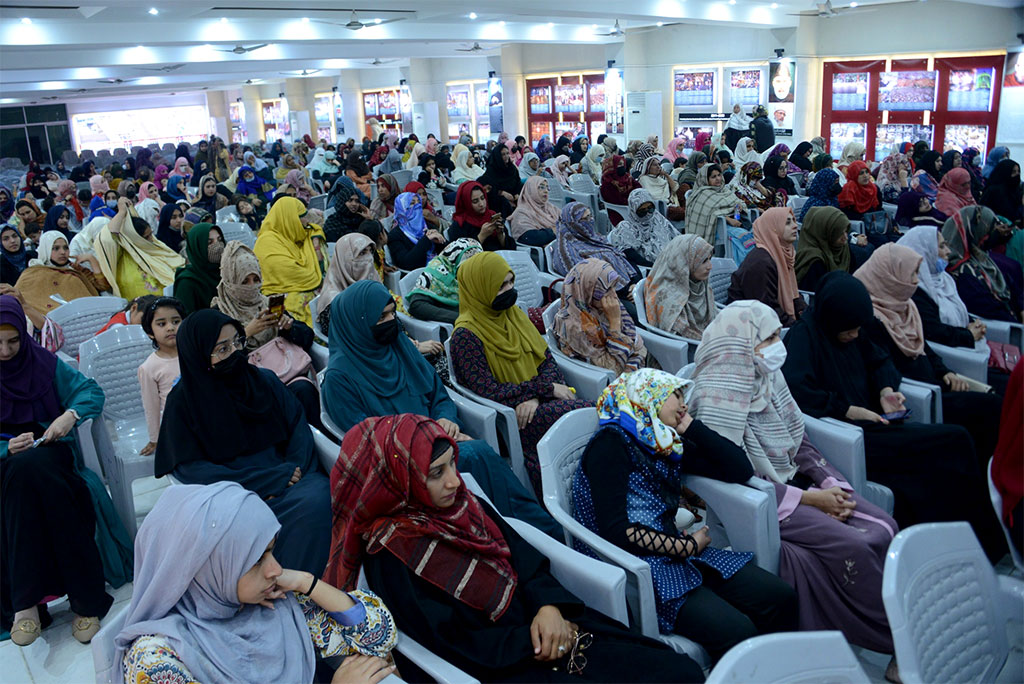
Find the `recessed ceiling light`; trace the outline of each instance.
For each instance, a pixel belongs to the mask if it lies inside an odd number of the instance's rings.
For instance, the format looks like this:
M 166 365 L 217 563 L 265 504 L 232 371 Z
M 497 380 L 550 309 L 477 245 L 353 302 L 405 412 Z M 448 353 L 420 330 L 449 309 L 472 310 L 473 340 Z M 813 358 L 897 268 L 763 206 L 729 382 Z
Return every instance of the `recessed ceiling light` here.
M 773 2 L 770 7 L 774 10 L 774 9 L 778 9 L 778 3 L 775 3 Z
M 146 48 L 142 45 L 137 45 L 135 48 L 141 50 Z
M 477 19 L 477 15 L 475 12 L 471 12 L 469 15 L 469 17 L 472 21 L 473 20 Z
M 507 23 L 503 20 L 499 21 L 499 23 L 500 26 L 505 26 L 506 24 Z
M 221 17 L 220 20 L 221 23 L 227 23 L 228 21 L 229 20 L 225 17 Z
M 149 14 L 155 16 L 159 14 L 159 10 L 158 9 L 154 7 L 155 8 L 150 8 L 148 11 Z
M 379 18 L 374 18 L 373 20 L 374 24 L 379 24 L 383 21 Z
M 664 22 L 660 21 L 655 24 L 659 27 L 660 27 L 664 26 Z
M 736 0 L 729 0 L 729 5 L 734 5 L 736 4 Z
M 554 26 L 554 22 L 548 22 L 547 25 L 548 27 L 552 27 Z
M 302 17 L 301 21 L 303 22 L 301 23 L 309 23 L 309 18 L 307 17 Z
M 850 5 L 851 8 L 855 8 L 858 7 L 858 3 L 856 2 L 851 2 Z
M 31 24 L 32 20 L 28 17 L 24 17 L 21 19 L 21 23 L 26 24 Z

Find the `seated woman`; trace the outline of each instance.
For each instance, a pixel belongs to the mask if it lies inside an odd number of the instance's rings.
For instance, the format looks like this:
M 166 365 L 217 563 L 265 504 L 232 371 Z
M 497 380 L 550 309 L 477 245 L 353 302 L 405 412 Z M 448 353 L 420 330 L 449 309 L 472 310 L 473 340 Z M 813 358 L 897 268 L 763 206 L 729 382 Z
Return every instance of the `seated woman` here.
M 988 177 L 979 203 L 991 209 L 997 216 L 1001 216 L 1020 227 L 1022 215 L 1022 191 L 1020 172 L 1020 165 L 1012 159 L 1002 159 L 994 168 Z
M 602 200 L 608 203 L 623 206 L 627 205 L 630 193 L 641 186 L 630 174 L 624 157 L 620 155 L 613 155 L 610 160 L 606 159 L 604 163 L 605 169 L 600 182 L 600 195 Z M 616 211 L 610 210 L 609 215 L 614 226 L 625 218 Z
M 938 186 L 935 209 L 947 217 L 951 217 L 965 207 L 977 204 L 971 192 L 971 176 L 965 168 L 955 167 L 944 175 Z
M 644 286 L 645 306 L 648 322 L 656 327 L 690 339 L 700 339 L 705 329 L 717 313 L 713 290 L 707 282 L 711 271 L 712 246 L 697 235 L 686 234 L 675 237 L 658 256 Z
M 454 157 L 455 169 L 452 175 L 452 182 L 458 185 L 466 181 L 475 181 L 484 174 L 484 169 L 477 165 L 473 153 L 467 148 L 464 147 L 456 151 Z
M 704 152 L 698 151 L 694 151 L 689 157 L 685 159 L 682 171 L 678 171 L 677 181 L 685 198 L 685 191 L 693 189 L 696 185 L 697 176 L 701 168 L 708 163 L 708 157 Z M 675 161 L 678 163 L 682 159 L 681 157 Z
M 410 192 L 403 192 L 395 199 L 393 228 L 389 231 L 388 244 L 392 260 L 396 266 L 407 271 L 426 266 L 428 262 L 446 243 L 444 236 L 436 229 L 428 228 L 423 215 L 423 208 L 418 195 Z
M 764 166 L 764 179 L 762 183 L 765 187 L 777 193 L 783 193 L 787 199 L 798 195 L 797 189 L 793 181 L 788 175 L 789 171 L 786 159 L 778 155 L 771 155 L 766 160 Z
M 665 173 L 661 166 L 660 159 L 656 154 L 644 159 L 640 167 L 640 174 L 637 180 L 643 189 L 647 190 L 655 201 L 664 201 L 667 206 L 667 219 L 675 221 L 682 221 L 685 217 L 685 210 L 680 205 L 677 194 L 678 188 L 678 183 Z
M 892 204 L 898 203 L 901 195 L 909 189 L 909 179 L 912 172 L 913 164 L 907 156 L 899 152 L 894 152 L 881 161 L 879 168 L 876 183 L 881 193 L 882 201 Z
M 114 637 L 114 681 L 141 682 L 168 680 L 184 682 L 240 680 L 294 682 L 327 681 L 316 677 L 317 657 L 345 656 L 333 680 L 376 682 L 395 670 L 385 660 L 398 639 L 392 616 L 375 594 L 359 591 L 343 592 L 312 574 L 278 562 L 280 525 L 271 509 L 258 496 L 235 483 L 224 482 L 205 486 L 173 485 L 164 492 L 140 528 L 134 547 L 138 566 L 135 588 L 121 631 Z
M 69 239 L 72 237 L 70 229 L 70 224 L 72 212 L 69 208 L 61 204 L 55 204 L 46 213 L 43 226 L 43 232 L 54 231 L 59 232 Z
M 210 308 L 221 312 L 238 321 L 244 328 L 246 340 L 245 352 L 251 353 L 279 337 L 308 353 L 316 337 L 310 327 L 293 319 L 286 313 L 278 317 L 270 312 L 268 298 L 261 292 L 262 276 L 259 262 L 252 250 L 240 242 L 231 240 L 225 248 L 219 264 L 220 280 L 216 287 L 216 294 L 210 302 Z M 319 394 L 310 377 L 302 375 L 295 378 L 286 385 L 303 406 L 309 424 L 319 426 L 320 407 Z
M 455 209 L 448 235 L 449 239 L 469 238 L 479 241 L 485 251 L 506 250 L 516 250 L 516 242 L 509 232 L 503 214 L 493 209 L 484 186 L 478 181 L 467 181 L 460 184 L 455 199 Z
M 518 165 L 518 168 L 521 180 L 525 183 L 528 178 L 537 175 L 541 172 L 541 165 L 539 157 L 535 152 L 528 152 L 523 155 L 522 159 Z
M 603 393 L 598 403 L 599 428 L 587 446 L 572 486 L 576 518 L 587 528 L 649 563 L 653 579 L 660 632 L 680 634 L 703 646 L 715 662 L 734 645 L 757 634 L 797 629 L 796 593 L 784 581 L 749 562 L 753 555 L 714 548 L 706 526 L 693 535 L 680 532 L 675 525 L 683 474 L 690 473 L 738 483 L 748 479 L 753 471 L 742 450 L 688 415 L 682 394 L 690 382 L 661 371 L 645 369 L 619 376 Z
M 762 168 L 759 162 L 753 161 L 743 165 L 740 170 L 729 184 L 728 188 L 747 208 L 765 211 L 774 207 L 785 207 L 787 200 L 783 194 L 765 187 L 761 182 L 764 176 Z
M 868 166 L 862 161 L 855 161 L 846 167 L 846 175 L 847 181 L 838 196 L 839 208 L 852 220 L 862 220 L 865 214 L 882 210 L 882 198 L 880 189 L 875 183 Z
M 891 517 L 856 493 L 844 478 L 806 438 L 804 420 L 780 370 L 786 358 L 786 348 L 780 338 L 781 324 L 773 310 L 756 301 L 730 303 L 710 324 L 695 354 L 694 388 L 688 400 L 695 419 L 745 452 L 757 476 L 774 484 L 781 540 L 779 576 L 797 590 L 800 630 L 841 630 L 851 643 L 878 652 L 893 653 L 893 643 L 881 597 L 882 572 L 888 547 L 899 527 Z M 895 658 L 890 662 L 890 681 L 895 670 Z M 852 581 L 851 568 L 855 568 L 856 580 Z
M 807 312 L 790 330 L 784 340 L 788 355 L 782 369 L 789 389 L 803 413 L 817 418 L 828 417 L 851 423 L 863 430 L 868 479 L 891 488 L 895 497 L 893 517 L 903 529 L 917 523 L 968 520 L 991 561 L 996 562 L 1006 553 L 1006 544 L 989 501 L 985 477 L 969 433 L 960 425 L 916 423 L 885 419 L 882 414 L 903 411 L 905 398 L 898 390 L 902 379 L 891 358 L 860 330 L 875 320 L 871 297 L 861 281 L 846 273 L 836 271 L 825 275 Z M 959 503 L 953 508 L 933 493 L 944 491 L 955 492 Z
M 154 230 L 145 220 L 131 214 L 130 200 L 121 197 L 118 204 L 118 212 L 100 231 L 94 242 L 96 259 L 105 278 L 111 285 L 115 296 L 131 299 L 149 294 L 162 294 L 165 287 L 176 282 L 176 270 L 184 265 L 184 259 L 154 237 Z
M 800 221 L 804 221 L 807 213 L 814 207 L 828 207 L 839 208 L 838 196 L 842 189 L 838 174 L 831 167 L 817 172 L 807 186 L 807 198 L 801 210 Z
M 930 226 L 920 226 L 910 230 L 898 241 L 898 245 L 911 249 L 923 258 L 918 270 L 919 283 L 911 298 L 919 312 L 926 340 L 952 347 L 963 347 L 974 348 L 977 342 L 984 340 L 986 329 L 985 324 L 969 315 L 967 308 L 957 291 L 956 281 L 946 271 L 950 250 L 941 232 Z
M 323 277 L 316 242 L 326 242 L 322 229 L 310 222 L 305 205 L 298 198 L 284 197 L 274 203 L 264 221 L 254 248 L 263 274 L 263 291 L 264 295 L 285 294 L 285 309 L 291 318 L 308 326 L 313 324 L 308 305 L 322 284 Z
M 371 201 L 370 208 L 370 214 L 371 218 L 378 220 L 391 216 L 395 213 L 395 202 L 400 193 L 397 181 L 390 173 L 383 173 L 376 178 L 377 190 L 377 196 Z
M 299 170 L 304 173 L 304 168 L 296 162 L 295 158 L 292 154 L 289 153 L 282 155 L 280 164 L 274 171 L 275 180 L 279 181 L 284 181 L 290 171 L 295 170 Z
M 1024 293 L 1020 282 L 1013 283 L 1013 274 L 1010 268 L 1005 268 L 998 263 L 990 250 L 1004 237 L 1001 233 L 1011 229 L 998 220 L 992 210 L 983 206 L 973 206 L 963 209 L 944 223 L 941 232 L 950 249 L 948 272 L 953 276 L 960 297 L 971 314 L 984 318 L 1014 322 L 1021 322 L 1024 318 Z
M 826 206 L 817 206 L 805 214 L 794 261 L 794 269 L 799 289 L 813 292 L 817 290 L 819 282 L 827 273 L 838 270 L 850 273 L 852 268 L 852 257 L 848 233 L 850 221 L 844 213 L 837 208 Z
M 785 327 L 791 326 L 804 311 L 806 303 L 799 292 L 794 268 L 795 256 L 794 244 L 797 238 L 797 224 L 791 208 L 772 208 L 761 215 L 754 223 L 753 231 L 756 246 L 732 275 L 728 295 L 728 303 L 740 300 L 757 300 L 767 305 L 775 311 Z
M 923 258 L 908 247 L 892 244 L 878 248 L 867 262 L 853 274 L 864 284 L 870 294 L 874 311 L 874 319 L 868 323 L 864 332 L 877 346 L 886 351 L 898 372 L 904 377 L 939 386 L 942 390 L 943 423 L 964 426 L 972 436 L 976 452 L 985 466 L 998 438 L 999 417 L 1001 410 L 1001 399 L 998 395 L 970 391 L 966 379 L 949 370 L 925 339 L 919 311 L 911 298 L 919 283 L 919 267 Z
M 100 270 L 95 256 L 78 255 L 73 262 L 69 255 L 68 241 L 61 232 L 52 231 L 41 234 L 37 258 L 29 260 L 27 269 L 22 272 L 15 285 L 27 303 L 45 314 L 61 304 L 50 297 L 55 295 L 66 301 L 83 297 L 96 296 L 112 288 Z
M 932 203 L 936 202 L 938 185 L 941 175 L 941 154 L 933 150 L 929 150 L 923 154 L 911 181 L 911 189 L 925 195 Z
M 220 262 L 225 246 L 223 235 L 218 227 L 209 223 L 200 223 L 193 226 L 187 233 L 185 254 L 186 258 L 185 264 L 176 270 L 174 278 L 174 295 L 184 306 L 187 314 L 210 307 L 210 302 L 216 294 L 217 284 L 219 280 Z
M 518 196 L 522 189 L 522 182 L 517 168 L 511 159 L 511 154 L 507 146 L 499 145 L 493 148 L 488 157 L 486 171 L 477 180 L 483 186 L 488 189 L 488 204 L 506 218 L 511 216 L 517 205 Z
M 416 281 L 415 286 L 406 297 L 410 315 L 422 320 L 435 321 L 454 324 L 459 314 L 459 293 L 457 277 L 458 267 L 470 257 L 483 251 L 479 242 L 470 238 L 459 238 L 447 244 L 427 265 Z
M 273 185 L 256 175 L 256 170 L 249 166 L 241 166 L 237 172 L 237 183 L 233 193 L 247 197 L 258 209 L 262 209 L 272 199 L 274 192 Z
M 371 212 L 360 200 L 359 195 L 353 187 L 344 182 L 340 182 L 335 184 L 331 195 L 336 198 L 334 205 L 334 211 L 324 224 L 324 232 L 328 243 L 337 242 L 343 235 L 357 231 L 361 223 L 371 218 Z
M 361 154 L 358 150 L 353 150 L 348 155 L 346 159 L 346 167 L 345 174 L 353 183 L 356 187 L 364 196 L 369 197 L 371 193 L 371 184 L 373 180 L 372 174 Z
M 72 431 L 82 420 L 99 419 L 105 398 L 99 386 L 40 346 L 27 331 L 25 312 L 14 295 L 0 296 L 0 373 L 5 378 L 0 388 L 0 479 L 2 483 L 3 530 L 0 539 L 0 580 L 2 584 L 0 625 L 20 647 L 33 643 L 52 620 L 46 610 L 47 597 L 68 595 L 73 616 L 71 632 L 78 641 L 87 644 L 100 628 L 100 622 L 114 601 L 105 590 L 105 573 L 115 587 L 130 579 L 131 561 L 105 568 L 96 542 L 104 546 L 104 559 L 128 559 L 130 541 L 98 476 L 82 467 Z M 27 515 L 45 501 L 45 514 Z
M 535 173 L 525 178 L 516 209 L 509 218 L 512 237 L 519 243 L 537 246 L 544 246 L 555 239 L 555 230 L 560 214 L 559 209 L 549 201 L 549 180 Z
M 894 221 L 898 230 L 912 229 L 917 226 L 932 226 L 940 229 L 946 220 L 943 214 L 934 209 L 932 202 L 924 194 L 912 189 L 903 193 L 898 199 L 896 215 Z
M 550 269 L 556 274 L 566 276 L 575 265 L 588 258 L 599 259 L 611 265 L 615 272 L 627 280 L 628 285 L 619 291 L 620 298 L 628 299 L 630 295 L 628 286 L 640 280 L 640 272 L 628 259 L 624 253 L 596 232 L 592 213 L 589 208 L 579 202 L 570 202 L 563 207 L 557 228 L 556 244 L 552 254 Z
M 568 155 L 558 155 L 544 162 L 545 169 L 550 178 L 556 181 L 566 190 L 570 189 L 569 183 L 568 179 L 572 172 L 569 167 L 570 162 Z
M 695 188 L 691 191 L 686 208 L 686 233 L 698 236 L 712 245 L 716 242 L 716 234 L 717 218 L 724 217 L 728 225 L 737 228 L 742 227 L 742 222 L 734 216 L 743 205 L 724 180 L 721 167 L 716 164 L 707 164 L 699 170 Z
M 200 180 L 198 195 L 191 206 L 201 208 L 212 214 L 216 214 L 218 207 L 218 199 L 217 179 L 211 174 Z
M 166 399 L 156 452 L 155 471 L 157 478 L 172 472 L 177 480 L 187 484 L 207 484 L 223 481 L 235 481 L 264 498 L 283 526 L 276 547 L 283 564 L 320 576 L 326 564 L 330 543 L 329 482 L 319 470 L 313 440 L 303 408 L 272 371 L 260 369 L 248 362 L 243 324 L 220 312 L 204 309 L 186 317 L 176 335 L 181 377 Z
M 422 207 L 424 220 L 431 227 L 444 234 L 448 224 L 432 205 L 424 185 L 418 181 L 414 180 L 406 184 L 402 192 L 412 193 L 418 196 Z
M 36 259 L 38 255 L 35 251 L 26 248 L 24 239 L 16 227 L 10 224 L 4 224 L 0 229 L 0 282 L 14 286 L 20 276 L 28 267 L 30 260 Z
M 365 419 L 348 433 L 332 477 L 336 484 L 332 563 L 324 579 L 344 587 L 354 586 L 360 571 L 393 609 L 395 620 L 415 640 L 480 681 L 624 681 L 632 677 L 648 682 L 695 682 L 704 679 L 699 665 L 652 640 L 631 633 L 589 610 L 550 575 L 546 559 L 516 533 L 497 512 L 465 489 L 456 469 L 462 444 L 450 438 L 439 424 L 423 416 L 404 414 L 393 417 Z M 381 460 L 379 453 L 396 454 Z
M 322 387 L 325 409 L 340 429 L 346 432 L 367 418 L 412 413 L 433 419 L 459 444 L 462 457 L 460 469 L 473 475 L 500 511 L 528 522 L 556 538 L 563 538 L 561 527 L 540 507 L 533 495 L 516 478 L 510 467 L 485 443 L 461 431 L 455 406 L 437 373 L 407 336 L 400 334 L 393 301 L 382 284 L 365 281 L 353 285 L 332 302 L 330 341 L 331 356 Z
M 628 311 L 621 303 L 615 291 L 627 285 L 624 280 L 608 263 L 589 257 L 575 265 L 566 277 L 559 307 L 553 323 L 553 333 L 561 351 L 568 356 L 611 371 L 617 375 L 644 367 L 648 361 L 648 353 Z
M 178 253 L 184 240 L 182 229 L 184 221 L 184 210 L 178 204 L 168 203 L 161 208 L 156 235 L 157 239 L 164 244 L 174 252 Z
M 588 406 L 588 402 L 576 399 L 575 394 L 567 385 L 544 340 L 522 310 L 515 305 L 514 274 L 500 254 L 484 252 L 465 261 L 458 270 L 460 312 L 450 343 L 453 373 L 460 384 L 474 393 L 515 409 L 527 471 L 536 493 L 541 491 L 536 445 L 548 428 L 561 416 L 571 410 Z
M 638 188 L 630 193 L 628 200 L 628 216 L 610 231 L 607 238 L 609 243 L 623 252 L 632 264 L 640 266 L 650 267 L 669 243 L 679 234 L 666 217 L 659 212 L 655 203 L 655 199 L 646 188 Z

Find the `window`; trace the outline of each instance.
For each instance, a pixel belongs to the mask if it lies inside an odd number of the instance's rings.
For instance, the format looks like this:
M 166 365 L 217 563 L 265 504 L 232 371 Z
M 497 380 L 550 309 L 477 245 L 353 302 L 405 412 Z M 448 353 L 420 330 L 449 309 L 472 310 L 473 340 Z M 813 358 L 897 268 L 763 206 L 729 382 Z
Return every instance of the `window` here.
M 112 111 L 76 114 L 71 117 L 77 152 L 87 148 L 94 151 L 121 148 L 129 150 L 134 146 L 146 147 L 151 144 L 171 144 L 208 137 L 210 133 L 210 121 L 206 106 L 200 105 Z

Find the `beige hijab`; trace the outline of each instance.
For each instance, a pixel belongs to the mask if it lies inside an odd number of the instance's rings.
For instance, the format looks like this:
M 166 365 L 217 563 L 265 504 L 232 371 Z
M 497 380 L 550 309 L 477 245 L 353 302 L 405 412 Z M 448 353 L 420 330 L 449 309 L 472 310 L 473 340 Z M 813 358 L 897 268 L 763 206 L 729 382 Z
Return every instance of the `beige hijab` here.
M 765 249 L 771 256 L 776 265 L 778 276 L 778 298 L 780 307 L 791 316 L 795 316 L 795 299 L 800 296 L 794 268 L 795 260 L 795 249 L 793 244 L 782 243 L 781 237 L 787 217 L 793 215 L 792 209 L 787 207 L 777 207 L 766 210 L 753 224 L 753 233 L 756 246 Z
M 907 357 L 915 358 L 924 354 L 924 339 L 923 326 L 919 312 L 911 298 L 918 286 L 912 280 L 913 275 L 917 273 L 923 257 L 908 247 L 893 243 L 888 243 L 876 249 L 866 263 L 855 272 L 854 276 L 864 284 L 870 295 L 875 315 L 884 326 L 895 344 Z
M 691 339 L 699 339 L 716 314 L 713 292 L 707 280 L 693 280 L 690 274 L 713 254 L 713 246 L 698 235 L 685 234 L 673 238 L 658 257 L 645 283 L 644 295 L 647 318 L 652 325 Z
M 341 237 L 336 243 L 333 257 L 329 266 L 317 304 L 317 318 L 327 308 L 338 294 L 357 281 L 364 280 L 381 281 L 374 264 L 373 247 L 367 254 L 359 255 L 365 248 L 374 244 L 370 238 L 361 233 L 349 233 Z
M 526 232 L 539 229 L 547 229 L 554 231 L 560 217 L 560 210 L 548 201 L 540 201 L 539 190 L 542 184 L 547 185 L 548 180 L 538 175 L 528 177 L 520 194 L 517 207 L 510 217 L 512 238 L 518 239 Z
M 137 264 L 141 271 L 158 282 L 162 289 L 174 283 L 176 269 L 184 265 L 185 260 L 154 236 L 150 241 L 140 236 L 133 226 L 130 217 L 126 217 L 118 234 L 112 233 L 109 228 L 109 223 L 101 228 L 93 244 L 93 250 L 97 258 L 101 271 L 112 289 L 115 296 L 121 296 L 117 281 L 118 261 L 124 258 L 129 258 Z
M 221 258 L 220 271 L 221 279 L 217 286 L 217 295 L 211 300 L 211 307 L 239 321 L 244 326 L 254 320 L 260 313 L 268 308 L 268 298 L 261 293 L 261 283 L 244 286 L 243 281 L 252 273 L 263 279 L 258 259 L 252 250 L 239 241 L 230 241 L 226 246 Z M 255 348 L 267 343 L 278 335 L 278 329 L 275 325 L 249 338 L 253 342 L 247 346 Z

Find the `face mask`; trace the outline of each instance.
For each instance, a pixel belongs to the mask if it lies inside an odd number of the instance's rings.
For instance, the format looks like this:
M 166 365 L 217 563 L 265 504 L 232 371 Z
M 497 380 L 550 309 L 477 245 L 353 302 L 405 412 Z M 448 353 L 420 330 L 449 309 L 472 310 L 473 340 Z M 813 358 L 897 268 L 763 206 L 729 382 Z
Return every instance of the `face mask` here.
M 248 364 L 248 358 L 244 350 L 236 350 L 228 357 L 218 362 L 212 366 L 212 371 L 215 376 L 222 378 L 233 376 L 245 368 Z
M 219 264 L 225 247 L 225 243 L 218 241 L 208 246 L 208 260 L 212 263 Z
M 650 215 L 652 210 L 650 209 L 637 209 L 636 214 L 639 219 L 643 219 Z
M 755 363 L 767 374 L 780 370 L 784 363 L 787 357 L 787 350 L 781 340 L 760 350 L 760 357 L 755 354 Z
M 112 209 L 117 209 L 117 200 L 106 200 L 105 203 L 106 207 Z
M 936 262 L 936 268 L 939 273 L 944 272 L 948 266 L 948 261 L 939 257 Z
M 329 151 L 325 153 L 325 158 L 328 160 L 333 160 L 336 158 L 336 154 L 333 152 Z
M 616 175 L 620 176 L 624 176 L 628 173 L 627 172 L 626 168 L 623 166 L 618 166 L 620 167 L 616 167 L 615 171 Z
M 516 303 L 518 294 L 516 288 L 512 288 L 497 295 L 492 303 L 492 308 L 497 311 L 506 310 L 512 307 Z
M 379 344 L 385 346 L 392 344 L 397 340 L 399 332 L 399 323 L 396 317 L 395 319 L 374 325 L 372 329 L 372 334 L 375 341 Z

